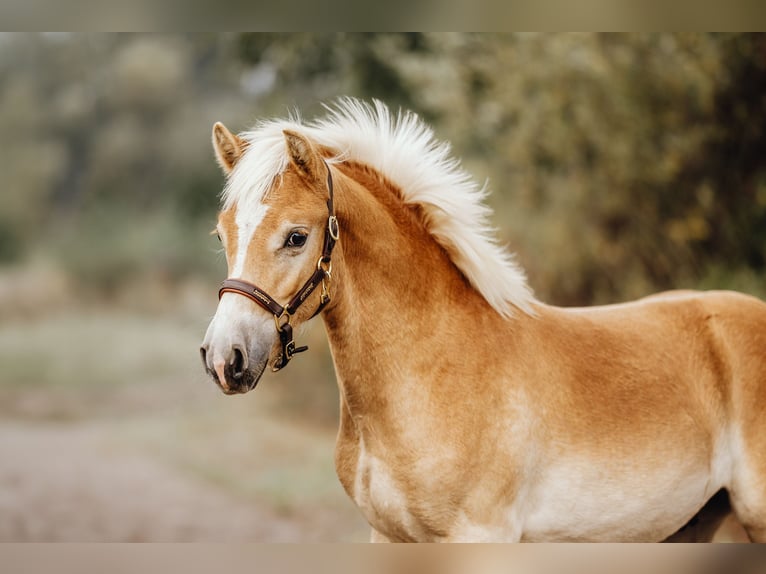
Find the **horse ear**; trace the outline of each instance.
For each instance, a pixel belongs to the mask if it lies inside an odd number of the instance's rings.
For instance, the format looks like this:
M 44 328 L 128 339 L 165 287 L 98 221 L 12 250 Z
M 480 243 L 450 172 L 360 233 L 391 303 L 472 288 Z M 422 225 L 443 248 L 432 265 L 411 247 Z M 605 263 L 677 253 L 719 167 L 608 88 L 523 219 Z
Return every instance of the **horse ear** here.
M 299 172 L 303 176 L 310 180 L 318 180 L 321 172 L 322 162 L 320 155 L 310 140 L 303 135 L 291 130 L 283 130 L 287 147 L 288 154 L 292 163 Z
M 241 158 L 249 142 L 232 133 L 220 122 L 216 122 L 213 127 L 212 135 L 212 139 L 217 161 L 226 175 L 230 174 L 237 162 Z

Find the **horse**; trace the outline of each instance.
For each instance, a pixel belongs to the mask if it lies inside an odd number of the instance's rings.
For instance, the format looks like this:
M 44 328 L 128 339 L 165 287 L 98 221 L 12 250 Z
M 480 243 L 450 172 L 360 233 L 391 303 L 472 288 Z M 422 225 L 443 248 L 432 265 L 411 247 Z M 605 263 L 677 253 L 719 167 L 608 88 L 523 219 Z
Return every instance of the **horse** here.
M 324 322 L 336 372 L 341 408 L 334 463 L 340 483 L 371 525 L 371 541 L 646 541 L 708 539 L 724 516 L 733 511 L 752 541 L 766 541 L 766 360 L 766 303 L 737 292 L 666 292 L 628 303 L 582 308 L 560 308 L 537 301 L 514 257 L 496 240 L 482 186 L 477 185 L 443 141 L 413 112 L 393 112 L 380 102 L 343 99 L 327 107 L 324 116 L 306 123 L 295 117 L 265 120 L 238 136 L 219 123 L 213 126 L 213 148 L 226 179 L 216 230 L 225 252 L 229 273 L 200 351 L 206 371 L 226 395 L 252 391 L 268 366 L 277 371 L 306 348 L 295 346 L 294 330 L 318 314 Z

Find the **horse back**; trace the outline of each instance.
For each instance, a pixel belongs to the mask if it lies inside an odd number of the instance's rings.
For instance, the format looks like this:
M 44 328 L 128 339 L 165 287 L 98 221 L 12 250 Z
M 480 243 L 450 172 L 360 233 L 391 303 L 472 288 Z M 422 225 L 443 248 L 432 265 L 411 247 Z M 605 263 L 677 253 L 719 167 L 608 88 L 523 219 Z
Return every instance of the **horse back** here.
M 694 306 L 703 329 L 692 331 L 700 333 L 707 338 L 710 355 L 714 360 L 717 378 L 726 385 L 725 394 L 728 418 L 743 423 L 743 417 L 758 418 L 755 413 L 763 412 L 766 407 L 766 303 L 752 296 L 730 291 L 713 291 L 700 293 L 681 291 L 656 295 L 658 303 L 665 301 L 671 304 Z
M 766 303 L 752 297 L 733 292 L 717 291 L 706 292 L 672 291 L 625 304 L 575 309 L 544 308 L 534 333 L 535 343 L 546 358 L 538 362 L 546 370 L 537 376 L 553 383 L 540 386 L 540 400 L 548 405 L 555 404 L 567 414 L 564 422 L 573 433 L 580 424 L 584 433 L 608 430 L 613 439 L 635 444 L 646 440 L 653 445 L 659 441 L 684 442 L 678 433 L 685 426 L 689 449 L 713 450 L 722 430 L 732 420 L 756 424 L 756 413 L 766 410 Z

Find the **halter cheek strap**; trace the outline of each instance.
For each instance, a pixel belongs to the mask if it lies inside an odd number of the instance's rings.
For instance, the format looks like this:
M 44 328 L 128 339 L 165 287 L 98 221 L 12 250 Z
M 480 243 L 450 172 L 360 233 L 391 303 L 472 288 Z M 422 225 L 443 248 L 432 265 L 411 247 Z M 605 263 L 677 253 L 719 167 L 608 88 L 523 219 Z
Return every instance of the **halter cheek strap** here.
M 327 203 L 329 216 L 324 235 L 322 253 L 317 263 L 315 271 L 286 305 L 282 306 L 267 293 L 252 283 L 239 279 L 228 278 L 223 281 L 218 294 L 219 300 L 225 292 L 240 294 L 250 299 L 274 315 L 275 326 L 279 335 L 282 351 L 272 367 L 275 372 L 285 367 L 295 354 L 306 351 L 308 346 L 295 347 L 291 320 L 293 315 L 315 289 L 321 285 L 322 291 L 319 305 L 313 314 L 312 318 L 321 312 L 330 301 L 328 290 L 332 270 L 331 253 L 339 237 L 339 228 L 337 219 L 334 213 L 333 196 L 333 181 L 329 166 L 325 163 L 327 170 L 327 183 L 329 195 Z

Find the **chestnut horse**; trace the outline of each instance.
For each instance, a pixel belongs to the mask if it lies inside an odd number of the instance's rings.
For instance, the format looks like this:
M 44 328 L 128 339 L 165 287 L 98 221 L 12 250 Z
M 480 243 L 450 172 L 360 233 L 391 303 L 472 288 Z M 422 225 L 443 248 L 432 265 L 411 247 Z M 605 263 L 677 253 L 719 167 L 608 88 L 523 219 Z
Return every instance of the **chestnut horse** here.
M 514 259 L 493 239 L 483 192 L 415 114 L 391 114 L 385 106 L 346 99 L 329 109 L 326 117 L 307 124 L 294 119 L 269 121 L 237 136 L 218 123 L 213 128 L 214 152 L 227 177 L 217 231 L 225 248 L 229 274 L 201 350 L 206 369 L 226 394 L 245 393 L 255 386 L 267 365 L 278 370 L 303 348 L 295 348 L 292 329 L 320 313 L 329 338 L 340 392 L 340 421 L 335 460 L 339 480 L 371 525 L 373 541 L 651 541 L 707 538 L 731 508 L 753 541 L 766 539 L 766 303 L 734 292 L 670 292 L 629 303 L 588 308 L 559 308 L 536 301 Z

